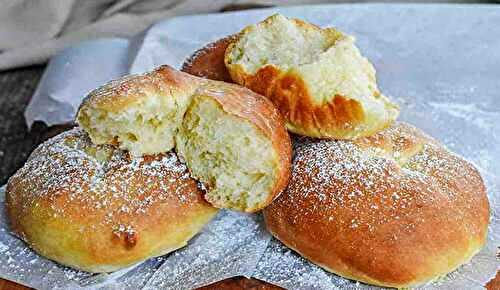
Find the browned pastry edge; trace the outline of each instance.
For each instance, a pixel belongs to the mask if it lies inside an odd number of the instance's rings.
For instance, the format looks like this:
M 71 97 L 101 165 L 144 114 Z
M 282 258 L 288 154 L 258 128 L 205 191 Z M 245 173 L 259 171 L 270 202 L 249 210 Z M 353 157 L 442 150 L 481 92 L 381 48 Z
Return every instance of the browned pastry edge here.
M 152 94 L 166 98 L 181 96 L 189 104 L 189 99 L 196 95 L 204 95 L 217 101 L 227 113 L 248 122 L 272 142 L 279 163 L 278 174 L 267 201 L 257 208 L 252 208 L 247 211 L 253 212 L 261 209 L 270 203 L 286 186 L 289 176 L 291 160 L 291 142 L 283 120 L 275 106 L 266 98 L 246 88 L 233 84 L 201 78 L 176 70 L 169 66 L 165 65 L 143 75 L 134 75 L 113 81 L 90 93 L 80 108 L 80 112 L 97 109 L 101 110 L 112 111 L 116 113 Z M 85 129 L 93 126 L 82 121 L 81 125 Z M 116 139 L 112 138 L 106 142 L 115 145 Z
M 268 65 L 260 69 L 253 78 L 242 79 L 241 82 L 254 91 L 263 95 L 273 95 L 272 101 L 279 108 L 283 117 L 310 124 L 323 124 L 325 128 L 329 126 L 336 127 L 346 126 L 345 130 L 349 131 L 353 125 L 360 123 L 363 119 L 362 109 L 358 103 L 340 96 L 336 96 L 333 102 L 327 104 L 328 108 L 314 106 L 310 98 L 290 98 L 290 95 L 304 95 L 306 90 L 302 80 L 291 73 L 282 76 L 275 66 Z M 234 83 L 224 62 L 224 54 L 228 46 L 235 40 L 236 36 L 232 35 L 209 44 L 195 52 L 184 63 L 182 67 L 182 71 L 200 77 Z M 276 94 L 269 90 L 274 87 L 278 87 L 281 89 L 276 89 Z M 278 84 L 274 84 L 278 79 L 280 80 Z M 383 129 L 386 127 L 382 127 L 378 129 Z M 317 135 L 322 134 L 319 131 Z
M 345 277 L 377 285 L 393 287 L 412 287 L 447 274 L 473 257 L 485 243 L 489 220 L 489 207 L 485 186 L 478 172 L 470 163 L 450 152 L 437 142 L 417 129 L 404 123 L 397 124 L 373 136 L 352 141 L 332 141 L 303 138 L 297 141 L 289 187 L 263 213 L 268 230 L 286 245 L 325 269 Z
M 315 137 L 334 139 L 351 139 L 355 137 L 368 136 L 388 127 L 393 121 L 392 119 L 381 122 L 376 126 L 367 126 L 367 120 L 362 106 L 358 101 L 338 94 L 329 102 L 319 106 L 313 101 L 308 89 L 300 76 L 296 75 L 293 71 L 284 73 L 273 65 L 267 65 L 261 68 L 254 74 L 248 75 L 238 66 L 233 66 L 233 73 L 228 70 L 225 63 L 225 51 L 237 40 L 238 34 L 226 37 L 209 44 L 193 53 L 183 64 L 182 70 L 190 74 L 208 79 L 239 83 L 257 93 L 268 97 L 276 106 L 286 121 L 289 131 L 297 134 Z M 299 25 L 308 29 L 321 29 L 317 26 L 294 18 Z M 388 105 L 387 110 L 392 112 L 396 108 Z M 381 97 L 380 92 L 376 91 L 374 97 Z

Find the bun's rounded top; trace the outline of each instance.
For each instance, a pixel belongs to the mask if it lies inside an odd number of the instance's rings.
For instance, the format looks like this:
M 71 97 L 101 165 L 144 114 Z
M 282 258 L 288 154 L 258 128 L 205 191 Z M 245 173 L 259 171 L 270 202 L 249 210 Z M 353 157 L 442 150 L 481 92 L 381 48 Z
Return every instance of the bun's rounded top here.
M 469 260 L 485 243 L 489 218 L 489 207 L 484 184 L 477 170 L 469 163 L 446 149 L 436 141 L 412 126 L 402 123 L 397 123 L 392 127 L 372 136 L 351 141 L 332 141 L 301 138 L 296 142 L 291 179 L 287 190 L 264 211 L 267 226 L 273 235 L 290 247 L 324 268 L 345 277 L 373 284 L 394 287 L 408 287 L 417 285 L 447 273 Z
M 182 246 L 216 214 L 217 210 L 209 205 L 204 199 L 196 181 L 192 179 L 185 165 L 180 162 L 174 153 L 131 159 L 129 154 L 110 145 L 93 145 L 85 132 L 78 127 L 44 142 L 33 152 L 24 166 L 9 179 L 6 198 L 6 206 L 12 230 L 42 255 L 69 266 L 91 272 L 109 272 L 131 265 L 145 259 L 172 251 Z

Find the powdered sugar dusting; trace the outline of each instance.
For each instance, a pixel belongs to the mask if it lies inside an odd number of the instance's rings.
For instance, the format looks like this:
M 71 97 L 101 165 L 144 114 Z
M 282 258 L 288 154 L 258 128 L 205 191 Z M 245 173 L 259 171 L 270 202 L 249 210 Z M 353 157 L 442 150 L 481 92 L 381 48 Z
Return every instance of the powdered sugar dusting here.
M 22 201 L 22 210 L 29 210 L 46 200 L 50 201 L 51 214 L 55 217 L 78 220 L 83 215 L 100 218 L 102 223 L 111 225 L 115 234 L 126 234 L 130 236 L 135 232 L 132 218 L 123 218 L 147 214 L 149 210 L 159 203 L 169 200 L 175 199 L 179 206 L 198 202 L 200 193 L 191 178 L 185 165 L 178 160 L 176 154 L 172 153 L 151 157 L 132 158 L 125 152 L 108 145 L 93 145 L 84 131 L 78 127 L 51 139 L 39 146 L 32 154 L 25 165 L 9 181 L 13 202 Z M 128 220 L 133 224 L 122 224 L 121 220 Z
M 484 193 L 475 193 L 482 181 L 473 167 L 461 158 L 445 149 L 434 140 L 406 124 L 398 124 L 374 136 L 353 142 L 345 141 L 341 142 L 306 138 L 298 138 L 295 143 L 294 163 L 291 180 L 287 192 L 277 200 L 286 203 L 285 207 L 294 207 L 293 224 L 304 217 L 319 215 L 330 221 L 345 223 L 352 229 L 362 227 L 371 232 L 380 225 L 404 218 L 407 230 L 411 231 L 415 225 L 423 221 L 424 216 L 419 213 L 420 209 L 443 199 L 456 203 L 457 208 L 456 219 L 464 219 L 470 203 L 474 204 L 485 197 Z M 477 229 L 470 227 L 470 232 L 475 233 Z M 307 204 L 305 200 L 316 200 Z M 341 212 L 350 213 L 345 217 Z
M 173 96 L 180 96 L 192 93 L 197 85 L 196 79 L 188 74 L 180 73 L 169 66 L 163 65 L 150 72 L 125 76 L 119 79 L 113 80 L 98 88 L 90 92 L 87 97 L 83 100 L 79 110 L 85 110 L 89 107 L 106 108 L 115 111 L 111 108 L 119 107 L 123 110 L 127 103 L 133 103 L 140 99 L 152 94 L 168 95 Z
M 470 164 L 415 128 L 406 124 L 400 123 L 373 136 L 352 141 L 317 140 L 303 137 L 296 138 L 292 175 L 288 189 L 264 212 L 270 221 L 271 230 L 287 245 L 300 251 L 307 256 L 330 247 L 330 255 L 335 255 L 337 249 L 354 261 L 370 256 L 372 268 L 383 269 L 380 263 L 388 257 L 377 256 L 377 248 L 396 249 L 403 247 L 420 247 L 412 241 L 426 240 L 419 233 L 426 228 L 436 226 L 435 238 L 439 236 L 442 228 L 451 227 L 467 231 L 470 236 L 483 235 L 488 214 L 485 205 L 486 197 L 479 174 Z M 257 277 L 276 282 L 282 286 L 295 288 L 297 284 L 314 285 L 321 289 L 328 289 L 328 285 L 345 285 L 346 280 L 330 275 L 314 267 L 304 272 L 314 276 L 307 281 L 295 274 L 282 275 L 290 281 L 280 279 L 278 269 L 287 272 L 291 267 L 295 271 L 299 267 L 310 267 L 294 254 L 289 256 L 283 253 L 285 247 L 275 245 L 274 249 L 266 251 L 265 257 L 272 260 L 274 255 L 280 256 L 280 262 L 269 263 L 262 259 Z M 302 235 L 301 239 L 292 239 L 296 235 Z M 302 241 L 309 241 L 305 247 Z

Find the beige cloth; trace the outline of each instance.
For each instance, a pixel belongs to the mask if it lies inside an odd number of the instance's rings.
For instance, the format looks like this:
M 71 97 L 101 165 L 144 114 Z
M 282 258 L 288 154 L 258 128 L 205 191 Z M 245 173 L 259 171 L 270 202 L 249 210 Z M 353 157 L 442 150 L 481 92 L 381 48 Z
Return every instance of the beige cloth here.
M 0 12 L 0 71 L 11 68 L 43 63 L 60 50 L 81 41 L 103 37 L 129 37 L 142 31 L 158 20 L 180 15 L 216 12 L 227 7 L 252 4 L 263 5 L 317 3 L 329 1 L 273 0 L 263 1 L 251 0 L 119 0 L 10 0 L 2 2 Z
M 382 2 L 380 1 L 361 0 L 355 1 L 329 0 L 8 0 L 0 2 L 0 71 L 11 68 L 43 63 L 49 58 L 62 49 L 81 41 L 103 37 L 129 37 L 142 31 L 156 21 L 179 15 L 219 12 L 226 7 L 288 5 L 305 4 L 351 2 Z M 440 1 L 441 2 L 475 2 L 464 0 Z M 384 2 L 405 2 L 400 0 L 385 0 Z M 419 2 L 433 2 L 425 0 Z

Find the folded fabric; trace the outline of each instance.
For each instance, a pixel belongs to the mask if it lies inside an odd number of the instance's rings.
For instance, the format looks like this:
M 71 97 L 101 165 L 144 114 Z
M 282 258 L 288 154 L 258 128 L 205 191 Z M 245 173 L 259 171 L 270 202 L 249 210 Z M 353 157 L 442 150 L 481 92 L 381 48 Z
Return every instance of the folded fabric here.
M 213 0 L 209 1 L 185 0 L 96 0 L 87 1 L 69 0 L 64 1 L 56 0 L 35 1 L 29 0 L 11 0 L 3 3 L 0 12 L 0 71 L 11 68 L 43 63 L 56 53 L 69 46 L 82 41 L 105 37 L 130 37 L 142 31 L 158 20 L 180 15 L 217 12 L 236 7 L 259 7 L 273 5 L 284 5 L 329 2 L 329 1 L 314 0 L 310 1 L 304 0 Z

